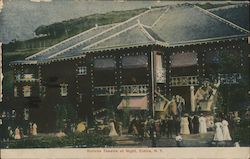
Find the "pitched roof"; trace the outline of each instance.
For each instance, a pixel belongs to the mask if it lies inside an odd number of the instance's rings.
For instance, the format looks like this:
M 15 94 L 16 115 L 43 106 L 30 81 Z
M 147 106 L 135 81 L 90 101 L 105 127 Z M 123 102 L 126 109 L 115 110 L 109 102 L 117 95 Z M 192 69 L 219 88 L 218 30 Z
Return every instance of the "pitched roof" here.
M 245 29 L 250 30 L 249 25 L 250 25 L 249 16 L 249 9 L 250 5 L 249 3 L 247 4 L 241 4 L 231 5 L 226 7 L 222 7 L 214 9 L 210 9 L 209 11 L 229 21 L 234 23 Z
M 168 6 L 160 8 L 151 9 L 132 18 L 124 22 L 120 23 L 96 27 L 77 35 L 47 49 L 29 57 L 25 60 L 35 60 L 40 61 L 71 57 L 84 55 L 87 51 L 102 49 L 122 47 L 138 45 L 152 44 L 156 44 L 160 43 L 169 46 L 179 44 L 185 44 L 191 41 L 205 41 L 210 39 L 223 38 L 227 38 L 233 36 L 238 36 L 245 35 L 249 33 L 246 29 L 240 27 L 235 24 L 201 8 L 191 5 L 180 5 L 175 6 Z
M 183 6 L 179 7 L 175 6 L 170 8 L 156 25 L 152 29 L 154 32 L 171 45 L 177 43 L 184 43 L 187 41 L 199 40 L 212 38 L 232 36 L 235 35 L 239 35 L 247 33 L 239 27 L 233 27 L 226 21 L 217 17 L 211 13 L 205 10 L 198 7 Z

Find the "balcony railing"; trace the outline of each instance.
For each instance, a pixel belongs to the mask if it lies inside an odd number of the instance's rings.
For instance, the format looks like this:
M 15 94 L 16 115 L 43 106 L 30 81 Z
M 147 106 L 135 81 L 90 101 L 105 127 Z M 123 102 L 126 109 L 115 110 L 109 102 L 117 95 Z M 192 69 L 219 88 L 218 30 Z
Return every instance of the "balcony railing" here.
M 148 91 L 148 87 L 150 87 L 146 84 L 143 84 L 139 85 L 125 85 L 121 86 L 121 96 L 142 96 L 147 95 Z
M 34 74 L 25 74 L 22 76 L 19 74 L 15 76 L 17 82 L 32 82 L 39 81 L 39 79 L 34 78 Z
M 171 85 L 172 87 L 181 86 L 195 86 L 199 85 L 198 76 L 181 76 L 177 77 L 171 77 Z
M 142 96 L 147 95 L 149 86 L 145 84 L 141 84 L 143 85 L 124 85 L 120 87 L 120 95 L 123 96 Z M 105 96 L 114 95 L 118 90 L 117 86 L 97 86 L 99 87 L 95 87 L 95 95 L 98 96 Z
M 95 94 L 98 96 L 105 96 L 114 95 L 117 90 L 117 87 L 115 86 L 101 86 L 99 87 L 95 87 Z

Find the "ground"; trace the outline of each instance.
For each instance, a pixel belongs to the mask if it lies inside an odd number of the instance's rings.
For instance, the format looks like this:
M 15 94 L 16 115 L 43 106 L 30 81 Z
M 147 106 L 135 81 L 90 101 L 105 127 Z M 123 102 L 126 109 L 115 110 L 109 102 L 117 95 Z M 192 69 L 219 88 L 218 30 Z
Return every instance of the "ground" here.
M 214 133 L 213 132 L 209 132 L 205 134 L 198 134 L 182 135 L 183 139 L 183 146 L 186 147 L 207 147 L 216 146 L 214 142 L 213 144 L 212 141 Z M 145 139 L 142 141 L 137 138 L 137 137 L 130 135 L 122 135 L 124 136 L 115 137 L 111 138 L 117 143 L 117 147 L 152 147 L 151 144 L 151 139 Z M 176 147 L 175 135 L 172 139 L 168 139 L 166 136 L 162 136 L 164 137 L 161 137 L 157 140 L 156 145 L 158 147 Z M 225 143 L 219 143 L 218 146 L 231 146 L 232 144 L 229 145 Z

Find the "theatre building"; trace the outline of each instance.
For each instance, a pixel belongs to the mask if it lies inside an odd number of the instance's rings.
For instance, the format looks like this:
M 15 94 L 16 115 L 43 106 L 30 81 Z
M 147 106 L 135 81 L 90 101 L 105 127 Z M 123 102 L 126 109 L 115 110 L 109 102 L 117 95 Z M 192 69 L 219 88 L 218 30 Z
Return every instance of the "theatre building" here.
M 159 99 L 171 100 L 172 96 L 180 95 L 185 101 L 185 112 L 193 111 L 190 88 L 194 88 L 194 93 L 206 80 L 215 81 L 220 79 L 221 84 L 236 84 L 249 75 L 236 72 L 239 68 L 246 69 L 248 61 L 248 43 L 249 31 L 204 9 L 191 5 L 177 5 L 150 9 L 124 22 L 102 26 L 97 26 L 59 43 L 33 55 L 21 61 L 15 61 L 11 63 L 14 73 L 14 94 L 17 112 L 22 115 L 28 112 L 30 120 L 38 123 L 40 130 L 46 132 L 51 131 L 55 124 L 56 118 L 55 107 L 67 104 L 77 111 L 80 119 L 84 120 L 93 116 L 93 112 L 103 109 L 111 105 L 115 112 L 125 110 L 138 111 L 154 117 L 163 107 L 159 106 Z M 224 72 L 220 72 L 220 61 L 224 54 L 238 57 L 236 67 Z

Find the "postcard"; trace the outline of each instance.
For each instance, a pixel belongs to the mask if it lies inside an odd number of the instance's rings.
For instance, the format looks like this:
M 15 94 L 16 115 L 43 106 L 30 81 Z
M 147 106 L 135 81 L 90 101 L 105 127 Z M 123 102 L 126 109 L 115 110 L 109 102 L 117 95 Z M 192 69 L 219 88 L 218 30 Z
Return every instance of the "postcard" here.
M 0 80 L 0 152 L 1 158 L 10 159 L 27 159 L 36 158 L 67 159 L 103 158 L 107 159 L 140 158 L 146 159 L 185 158 L 213 159 L 230 158 L 234 159 L 249 158 L 250 134 L 250 93 L 249 64 L 250 60 L 249 1 L 133 1 L 119 0 L 112 1 L 60 0 L 0 0 Z

